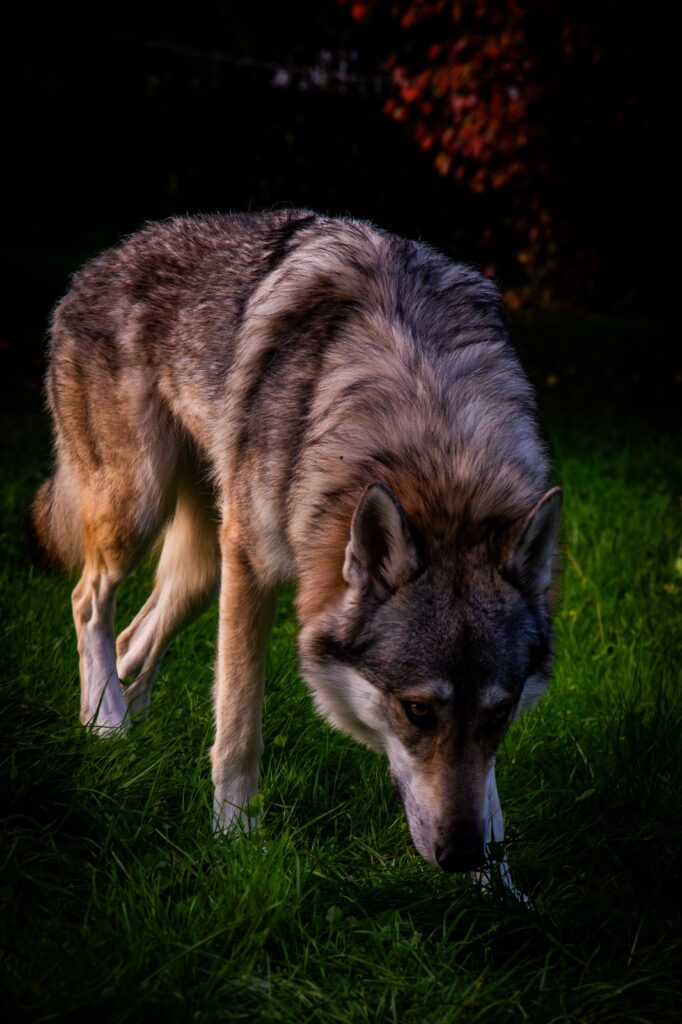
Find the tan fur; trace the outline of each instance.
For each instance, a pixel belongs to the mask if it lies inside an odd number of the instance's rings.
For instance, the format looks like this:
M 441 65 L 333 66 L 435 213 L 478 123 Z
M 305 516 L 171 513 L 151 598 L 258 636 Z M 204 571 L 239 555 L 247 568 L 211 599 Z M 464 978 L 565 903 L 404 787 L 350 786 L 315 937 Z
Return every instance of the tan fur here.
M 524 563 L 518 540 L 523 523 L 550 549 L 555 535 L 533 518 L 548 499 L 558 526 L 558 502 L 547 493 L 547 461 L 535 422 L 532 392 L 507 335 L 496 289 L 479 274 L 428 249 L 353 220 L 333 220 L 303 210 L 268 214 L 180 219 L 147 227 L 83 268 L 52 317 L 48 399 L 55 427 L 56 470 L 33 501 L 35 529 L 50 555 L 82 573 L 72 596 L 81 670 L 81 719 L 103 736 L 126 728 L 130 717 L 145 711 L 159 660 L 174 634 L 209 601 L 220 580 L 220 612 L 215 687 L 216 737 L 211 753 L 216 830 L 252 824 L 249 804 L 257 792 L 265 647 L 277 584 L 296 580 L 301 663 L 320 710 L 335 724 L 386 753 L 403 780 L 413 837 L 431 861 L 462 824 L 477 830 L 490 782 L 495 743 L 462 742 L 466 753 L 456 764 L 454 726 L 434 753 L 410 738 L 402 694 L 413 682 L 417 694 L 440 680 L 451 719 L 458 699 L 479 725 L 486 713 L 474 684 L 447 675 L 457 663 L 459 635 L 471 638 L 465 649 L 514 647 L 509 624 L 524 606 L 508 575 Z M 403 680 L 390 663 L 371 681 L 357 651 L 336 659 L 396 592 L 406 593 L 419 577 L 427 590 L 386 627 L 404 644 L 414 617 L 425 616 L 422 636 L 403 655 L 415 678 Z M 153 545 L 161 542 L 153 593 L 114 645 L 115 588 Z M 354 513 L 373 486 L 376 524 L 363 549 L 353 537 Z M 548 564 L 530 552 L 533 599 L 543 603 Z M 383 555 L 363 574 L 355 571 L 374 544 Z M 532 616 L 522 621 L 531 642 L 540 629 Z M 487 683 L 482 657 L 468 669 Z M 366 643 L 383 644 L 378 625 Z M 488 608 L 477 626 L 471 609 Z
M 62 566 L 73 572 L 82 565 L 84 555 L 82 534 L 79 528 L 78 517 L 78 494 L 66 466 L 58 466 L 54 476 L 42 483 L 31 506 L 31 516 L 37 539 L 49 563 L 53 566 Z
M 211 755 L 214 790 L 214 828 L 219 831 L 227 830 L 237 823 L 246 830 L 252 825 L 253 814 L 243 813 L 258 791 L 259 765 L 263 748 L 261 722 L 264 681 L 265 644 L 274 612 L 274 591 L 261 588 L 253 572 L 239 534 L 228 521 L 223 527 L 220 538 L 221 554 L 220 637 L 215 687 L 216 735 Z
M 165 532 L 152 594 L 130 625 L 117 639 L 117 669 L 120 679 L 131 678 L 135 680 L 124 692 L 132 714 L 139 714 L 147 710 L 156 671 L 167 645 L 179 630 L 196 616 L 214 596 L 218 585 L 220 559 L 219 554 L 217 512 L 211 487 L 186 471 L 178 480 L 175 512 Z

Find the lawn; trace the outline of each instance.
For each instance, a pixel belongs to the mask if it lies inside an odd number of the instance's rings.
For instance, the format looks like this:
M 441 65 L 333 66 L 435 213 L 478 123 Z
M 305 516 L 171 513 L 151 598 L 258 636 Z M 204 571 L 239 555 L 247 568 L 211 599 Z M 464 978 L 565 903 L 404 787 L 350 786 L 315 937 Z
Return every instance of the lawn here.
M 393 1021 L 408 1024 L 515 1021 L 572 1022 L 673 1021 L 679 1013 L 681 952 L 682 724 L 680 613 L 682 602 L 680 373 L 668 344 L 674 325 L 548 316 L 513 320 L 519 347 L 537 383 L 542 422 L 565 499 L 562 584 L 556 617 L 558 654 L 552 685 L 540 707 L 512 728 L 499 755 L 498 781 L 508 830 L 508 856 L 516 881 L 533 899 L 529 907 L 501 892 L 483 893 L 466 877 L 446 875 L 425 864 L 413 848 L 383 761 L 330 729 L 317 717 L 297 672 L 291 593 L 283 593 L 268 655 L 262 829 L 246 838 L 214 841 L 210 828 L 211 683 L 216 617 L 211 610 L 173 644 L 160 673 L 149 719 L 125 737 L 99 741 L 78 726 L 77 659 L 69 606 L 70 582 L 31 564 L 21 526 L 25 507 L 49 467 L 49 433 L 32 372 L 22 366 L 3 384 L 2 521 L 2 770 L 3 826 L 0 931 L 7 1020 L 354 1022 Z M 123 626 L 142 602 L 151 578 L 148 565 L 122 591 L 117 614 Z

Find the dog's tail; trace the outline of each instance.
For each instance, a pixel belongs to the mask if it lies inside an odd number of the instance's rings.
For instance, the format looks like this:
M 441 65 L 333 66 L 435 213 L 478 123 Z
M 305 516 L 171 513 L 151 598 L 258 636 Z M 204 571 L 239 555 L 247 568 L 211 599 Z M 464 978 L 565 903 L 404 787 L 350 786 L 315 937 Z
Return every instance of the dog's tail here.
M 84 553 L 84 541 L 76 491 L 64 466 L 58 466 L 53 475 L 41 484 L 30 507 L 28 521 L 33 550 L 43 563 L 52 568 L 59 567 L 72 571 L 79 569 L 82 565 Z

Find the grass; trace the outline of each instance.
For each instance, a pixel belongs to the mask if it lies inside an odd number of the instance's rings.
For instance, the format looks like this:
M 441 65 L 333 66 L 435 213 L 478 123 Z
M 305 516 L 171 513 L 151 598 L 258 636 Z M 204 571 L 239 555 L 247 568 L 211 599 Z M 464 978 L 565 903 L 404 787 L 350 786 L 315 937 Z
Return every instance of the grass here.
M 70 581 L 37 570 L 27 558 L 21 526 L 24 508 L 49 465 L 47 427 L 35 392 L 26 400 L 21 381 L 8 390 L 3 417 L 1 556 L 3 656 L 2 772 L 3 826 L 0 931 L 7 1020 L 362 1022 L 649 1022 L 674 1020 L 679 1009 L 682 698 L 680 694 L 680 440 L 665 327 L 555 318 L 516 322 L 517 337 L 535 376 L 558 481 L 565 488 L 564 571 L 557 617 L 558 659 L 550 692 L 537 710 L 512 729 L 500 753 L 498 777 L 508 832 L 508 855 L 517 882 L 533 899 L 532 910 L 498 891 L 484 895 L 466 878 L 438 873 L 415 854 L 383 761 L 329 730 L 315 715 L 296 669 L 291 593 L 283 594 L 269 652 L 263 773 L 263 830 L 243 839 L 215 842 L 210 831 L 211 685 L 216 612 L 209 612 L 174 643 L 161 671 L 149 719 L 125 738 L 99 742 L 78 726 L 77 662 L 69 608 Z M 118 606 L 121 624 L 135 612 L 150 585 L 147 566 L 124 589 Z

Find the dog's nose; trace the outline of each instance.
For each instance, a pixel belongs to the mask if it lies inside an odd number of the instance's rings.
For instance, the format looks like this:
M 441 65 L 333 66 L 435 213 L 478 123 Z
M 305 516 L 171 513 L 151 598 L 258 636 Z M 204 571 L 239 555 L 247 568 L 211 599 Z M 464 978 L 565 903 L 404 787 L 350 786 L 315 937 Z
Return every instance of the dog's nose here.
M 437 844 L 435 849 L 437 862 L 442 869 L 449 872 L 471 871 L 481 866 L 484 861 L 484 845 L 480 829 L 474 823 L 465 821 L 454 826 L 445 843 Z

